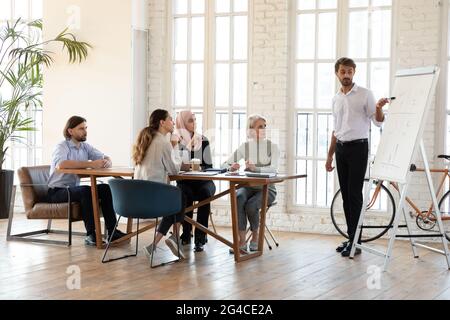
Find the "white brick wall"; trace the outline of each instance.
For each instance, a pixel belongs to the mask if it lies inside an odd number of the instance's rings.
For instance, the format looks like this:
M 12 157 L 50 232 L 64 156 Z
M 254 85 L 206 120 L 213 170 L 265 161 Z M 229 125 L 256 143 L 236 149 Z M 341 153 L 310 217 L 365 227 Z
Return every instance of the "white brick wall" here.
M 288 121 L 292 116 L 289 112 L 289 45 L 290 28 L 288 0 L 253 0 L 252 23 L 253 30 L 251 48 L 250 74 L 253 85 L 249 88 L 252 104 L 249 108 L 249 113 L 259 113 L 268 117 L 270 127 L 280 130 L 280 146 L 282 157 L 282 171 L 287 171 L 287 153 L 294 149 L 287 145 L 288 130 Z M 397 63 L 396 69 L 439 64 L 441 45 L 441 9 L 437 0 L 396 0 L 398 11 L 396 17 L 397 32 L 394 44 Z M 167 81 L 166 58 L 166 8 L 164 0 L 152 0 L 150 8 L 151 13 L 150 74 L 150 105 L 152 109 L 164 104 Z M 279 185 L 277 199 L 278 205 L 269 212 L 267 223 L 274 230 L 322 233 L 336 233 L 331 223 L 328 210 L 308 209 L 300 209 L 288 214 L 286 196 L 286 185 Z M 417 174 L 413 179 L 410 194 L 421 207 L 429 205 L 429 198 L 425 179 Z M 435 104 L 432 108 L 424 137 L 429 159 L 436 157 L 436 147 L 434 139 L 435 119 L 440 117 L 435 113 Z M 215 205 L 213 207 L 215 223 L 228 225 L 230 221 L 228 208 Z

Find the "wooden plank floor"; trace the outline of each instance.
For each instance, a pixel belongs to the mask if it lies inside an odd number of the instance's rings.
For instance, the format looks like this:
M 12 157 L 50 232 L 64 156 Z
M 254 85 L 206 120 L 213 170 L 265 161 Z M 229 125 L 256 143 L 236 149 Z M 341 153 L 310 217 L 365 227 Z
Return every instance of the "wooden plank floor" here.
M 450 274 L 443 256 L 419 249 L 420 259 L 414 259 L 408 242 L 397 242 L 389 272 L 382 274 L 380 289 L 369 289 L 367 283 L 370 276 L 368 270 L 373 266 L 382 266 L 384 260 L 365 252 L 353 261 L 342 257 L 335 253 L 335 247 L 343 240 L 338 237 L 306 234 L 276 233 L 281 245 L 271 251 L 266 250 L 262 257 L 239 264 L 235 263 L 226 246 L 210 238 L 203 253 L 194 253 L 187 249 L 188 259 L 182 262 L 151 270 L 148 260 L 140 250 L 137 257 L 105 264 L 100 263 L 103 252 L 83 245 L 83 237 L 74 237 L 74 245 L 70 248 L 58 246 L 6 241 L 7 220 L 0 220 L 0 299 L 248 299 L 252 300 L 267 299 L 450 299 Z M 81 270 L 81 290 L 69 290 L 66 284 L 70 275 L 67 271 L 70 266 L 75 266 Z M 21 232 L 45 226 L 44 222 L 26 220 L 19 216 L 15 230 Z M 173 257 L 167 247 L 162 245 L 156 259 L 169 259 Z M 113 249 L 112 254 L 119 254 L 133 249 L 134 241 L 129 245 Z M 140 240 L 140 248 L 149 243 L 153 234 L 150 230 Z M 221 233 L 231 238 L 230 228 L 220 228 Z M 387 244 L 384 240 L 376 243 L 379 249 Z M 83 231 L 82 224 L 76 223 L 76 229 Z M 60 222 L 56 225 L 62 228 L 66 225 Z

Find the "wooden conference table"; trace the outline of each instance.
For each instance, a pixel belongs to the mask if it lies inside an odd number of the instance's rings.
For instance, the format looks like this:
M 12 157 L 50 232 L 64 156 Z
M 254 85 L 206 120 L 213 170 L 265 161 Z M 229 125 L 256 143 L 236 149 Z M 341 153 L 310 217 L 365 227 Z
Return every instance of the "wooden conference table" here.
M 233 249 L 235 261 L 240 262 L 248 260 L 263 255 L 266 214 L 268 199 L 268 190 L 270 184 L 277 184 L 289 180 L 299 179 L 308 177 L 305 175 L 281 175 L 271 178 L 259 178 L 236 175 L 219 174 L 217 175 L 186 175 L 180 174 L 169 177 L 171 181 L 192 180 L 223 181 L 229 182 L 229 189 L 203 201 L 199 202 L 193 206 L 186 208 L 185 212 L 189 212 L 193 210 L 227 195 L 230 195 L 230 200 L 233 238 L 232 242 L 224 238 L 210 229 L 206 228 L 189 217 L 185 216 L 186 221 Z M 240 252 L 239 247 L 239 239 L 237 201 L 236 191 L 240 188 L 248 186 L 262 186 L 263 193 L 261 209 L 258 251 L 251 253 Z M 102 246 L 101 232 L 96 231 L 101 230 L 100 215 L 97 188 L 97 178 L 112 177 L 120 178 L 133 177 L 134 168 L 118 168 L 100 169 L 59 169 L 58 172 L 69 174 L 75 174 L 81 177 L 90 177 L 96 235 L 97 248 L 101 250 Z M 127 230 L 127 236 L 113 242 L 114 245 L 128 240 L 137 234 L 145 231 L 154 227 L 154 223 L 135 232 L 132 232 L 132 219 L 128 219 Z
M 126 167 L 112 167 L 114 168 L 96 169 L 57 169 L 58 172 L 68 174 L 74 174 L 79 176 L 82 178 L 90 178 L 91 189 L 93 210 L 96 235 L 96 243 L 97 249 L 102 249 L 103 247 L 100 216 L 97 185 L 97 178 L 113 177 L 118 178 L 133 177 L 135 169 Z M 138 233 L 132 231 L 132 219 L 128 219 L 127 228 L 127 236 L 121 238 L 113 242 L 112 244 L 118 244 L 122 242 L 127 241 Z M 150 226 L 146 226 L 145 230 L 139 231 L 139 233 L 154 227 L 154 223 Z
M 306 175 L 279 175 L 273 178 L 260 178 L 222 174 L 211 176 L 193 176 L 180 174 L 182 175 L 170 176 L 170 181 L 192 180 L 229 181 L 229 189 L 210 198 L 204 200 L 189 208 L 186 208 L 185 212 L 189 212 L 211 202 L 229 194 L 230 198 L 233 239 L 233 243 L 186 216 L 184 220 L 225 244 L 231 248 L 233 248 L 235 261 L 240 262 L 255 258 L 263 254 L 266 215 L 268 200 L 268 192 L 270 184 L 274 184 L 281 183 L 287 180 L 306 178 Z M 240 252 L 239 247 L 239 234 L 238 223 L 237 200 L 236 191 L 240 188 L 249 186 L 262 186 L 263 194 L 260 215 L 259 239 L 258 244 L 258 251 L 252 253 Z

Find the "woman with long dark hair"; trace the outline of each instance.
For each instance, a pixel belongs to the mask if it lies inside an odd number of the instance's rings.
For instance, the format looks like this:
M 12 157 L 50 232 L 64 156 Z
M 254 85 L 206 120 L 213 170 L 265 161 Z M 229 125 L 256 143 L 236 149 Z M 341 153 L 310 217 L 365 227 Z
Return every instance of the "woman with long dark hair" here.
M 178 174 L 181 166 L 181 160 L 178 152 L 176 143 L 171 143 L 168 137 L 174 130 L 174 123 L 168 111 L 159 109 L 150 114 L 149 126 L 141 131 L 133 148 L 133 160 L 135 164 L 134 179 L 146 180 L 163 183 L 169 183 L 168 176 Z M 153 243 L 143 249 L 149 258 L 159 242 L 167 233 L 174 222 L 173 216 L 163 218 L 158 228 L 154 244 Z M 180 224 L 184 218 L 184 209 L 176 215 L 176 222 L 173 235 L 166 239 L 166 244 L 170 248 L 174 255 L 178 255 L 177 241 L 181 241 L 178 236 Z M 184 258 L 183 253 L 180 252 L 181 257 Z

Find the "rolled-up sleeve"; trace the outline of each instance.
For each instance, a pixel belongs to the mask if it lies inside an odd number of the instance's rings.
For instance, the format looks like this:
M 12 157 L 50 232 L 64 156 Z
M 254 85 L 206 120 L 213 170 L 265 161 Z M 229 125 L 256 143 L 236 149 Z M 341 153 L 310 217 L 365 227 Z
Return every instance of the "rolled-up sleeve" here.
M 368 94 L 366 108 L 366 112 L 367 116 L 371 119 L 374 125 L 378 127 L 381 127 L 383 123 L 376 120 L 376 101 L 374 96 L 372 92 L 368 90 Z
M 56 168 L 64 161 L 69 160 L 69 149 L 66 145 L 62 144 L 58 144 L 55 149 L 52 155 L 52 159 L 54 167 Z
M 88 155 L 88 160 L 93 160 L 91 161 L 100 160 L 108 157 L 103 153 L 92 146 L 88 144 L 85 144 Z
M 270 165 L 262 167 L 257 167 L 257 172 L 266 173 L 278 173 L 278 171 L 280 155 L 279 149 L 277 145 L 272 143 L 271 148 L 271 153 L 270 157 L 271 161 Z

